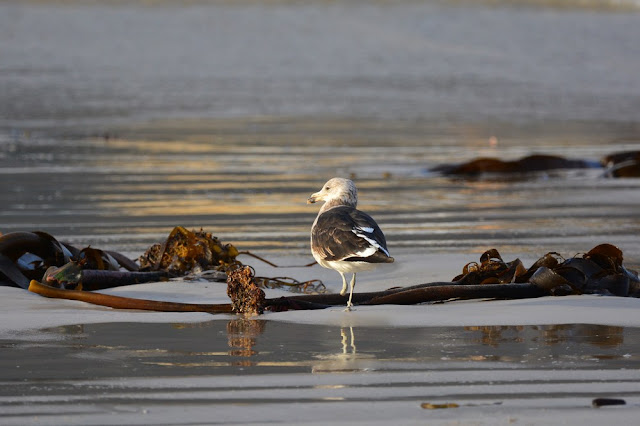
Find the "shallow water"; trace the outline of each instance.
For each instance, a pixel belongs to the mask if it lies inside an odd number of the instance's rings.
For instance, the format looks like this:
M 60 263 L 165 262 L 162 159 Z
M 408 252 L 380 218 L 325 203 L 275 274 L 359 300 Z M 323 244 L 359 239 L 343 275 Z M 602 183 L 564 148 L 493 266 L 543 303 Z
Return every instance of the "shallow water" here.
M 390 250 L 400 265 L 404 255 L 422 253 L 432 276 L 454 277 L 460 268 L 448 272 L 428 255 L 450 253 L 474 260 L 488 248 L 497 248 L 506 259 L 538 257 L 552 250 L 569 257 L 606 241 L 622 248 L 626 266 L 640 268 L 640 179 L 607 179 L 600 168 L 494 179 L 454 180 L 428 172 L 434 166 L 490 155 L 513 159 L 537 152 L 597 162 L 607 153 L 640 148 L 640 16 L 636 2 L 515 2 L 315 1 L 190 2 L 181 8 L 169 2 L 0 1 L 0 232 L 41 229 L 76 245 L 118 250 L 135 258 L 177 225 L 208 230 L 222 240 L 269 257 L 309 257 L 308 233 L 318 208 L 304 203 L 332 175 L 353 176 L 360 190 L 360 207 L 375 217 L 386 234 Z M 591 424 L 638 419 L 639 329 L 588 325 L 479 327 L 349 328 L 236 319 L 192 324 L 81 324 L 31 332 L 0 342 L 0 424 L 167 424 L 345 422 L 484 423 Z M 629 404 L 620 411 L 591 410 L 591 399 L 604 396 L 623 397 Z M 462 406 L 458 411 L 420 409 L 422 402 L 455 402 Z M 86 308 L 68 323 L 80 323 L 99 308 Z
M 441 177 L 428 172 L 434 165 L 471 159 L 478 156 L 502 156 L 511 160 L 536 151 L 595 161 L 608 153 L 637 147 L 631 139 L 601 143 L 631 130 L 628 126 L 572 125 L 561 128 L 502 126 L 498 148 L 488 146 L 486 128 L 472 125 L 442 128 L 430 123 L 359 120 L 312 120 L 281 118 L 275 119 L 200 120 L 168 122 L 124 128 L 118 137 L 45 139 L 38 137 L 21 137 L 5 142 L 0 164 L 1 229 L 5 231 L 41 229 L 72 243 L 119 250 L 136 257 L 152 244 L 163 239 L 174 225 L 205 229 L 240 248 L 266 254 L 286 251 L 297 255 L 308 254 L 308 232 L 318 207 L 306 205 L 306 198 L 333 175 L 354 176 L 360 191 L 360 207 L 374 216 L 386 234 L 390 250 L 398 256 L 405 251 L 480 253 L 491 247 L 516 256 L 537 257 L 554 250 L 568 257 L 605 241 L 620 246 L 632 266 L 638 262 L 640 223 L 640 179 L 605 179 L 601 168 L 469 181 Z
M 156 413 L 171 407 L 186 409 L 192 414 L 205 409 L 222 417 L 209 417 L 207 423 L 226 422 L 230 415 L 242 423 L 281 418 L 286 422 L 294 420 L 275 413 L 285 404 L 302 404 L 313 411 L 313 403 L 325 404 L 325 414 L 362 401 L 372 404 L 372 412 L 381 411 L 377 404 L 393 403 L 407 405 L 406 419 L 420 414 L 421 403 L 454 403 L 481 412 L 483 406 L 499 417 L 503 408 L 517 406 L 522 414 L 526 406 L 588 407 L 596 396 L 624 398 L 633 404 L 640 396 L 637 386 L 640 348 L 640 331 L 636 328 L 611 327 L 592 325 L 396 328 L 316 326 L 243 319 L 192 324 L 152 324 L 130 323 L 67 326 L 44 330 L 34 341 L 28 335 L 17 341 L 3 341 L 0 362 L 3 373 L 0 400 L 4 423 L 49 421 L 63 418 L 75 422 L 108 422 L 118 418 L 136 422 L 159 421 Z M 260 406 L 260 412 L 253 413 L 247 406 Z M 158 423 L 173 423 L 168 417 Z M 197 416 L 189 420 L 199 424 Z
M 431 276 L 454 277 L 460 270 L 445 271 L 430 255 L 461 254 L 470 261 L 489 248 L 497 248 L 506 259 L 532 259 L 554 250 L 567 257 L 607 241 L 622 248 L 627 267 L 640 268 L 640 179 L 607 179 L 600 168 L 493 179 L 456 180 L 429 173 L 431 167 L 489 155 L 512 159 L 538 152 L 597 162 L 607 153 L 640 148 L 640 16 L 636 2 L 517 2 L 315 1 L 190 2 L 181 8 L 167 2 L 0 1 L 0 232 L 41 229 L 76 245 L 119 250 L 135 258 L 177 225 L 208 230 L 225 241 L 271 258 L 309 258 L 308 233 L 318 208 L 304 203 L 330 176 L 353 176 L 360 190 L 360 207 L 376 217 L 400 266 L 405 255 L 420 253 Z M 233 318 L 193 324 L 80 324 L 12 334 L 0 342 L 0 424 L 107 424 L 354 423 L 575 424 L 633 423 L 640 406 L 640 333 L 637 328 L 588 325 L 465 327 L 340 327 Z M 593 397 L 623 397 L 628 405 L 615 411 L 590 408 Z M 454 411 L 420 409 L 423 402 L 460 404 Z M 101 308 L 86 308 L 65 323 L 80 323 Z M 56 300 L 45 309 L 58 310 Z
M 558 369 L 636 369 L 640 364 L 640 332 L 637 328 L 593 325 L 510 326 L 401 328 L 393 327 L 341 327 L 287 323 L 242 318 L 227 321 L 219 320 L 193 324 L 156 324 L 132 323 L 72 325 L 30 332 L 19 341 L 3 340 L 2 368 L 5 379 L 67 380 L 201 375 L 356 372 L 429 371 L 459 369 L 545 369 L 551 367 Z M 31 342 L 29 335 L 39 336 Z
M 575 1 L 527 2 L 383 1 L 369 0 L 284 2 L 258 1 L 231 2 L 192 2 L 180 8 L 170 2 L 94 2 L 0 1 L 0 94 L 0 126 L 48 128 L 73 132 L 94 131 L 119 123 L 169 117 L 328 116 L 443 120 L 447 122 L 561 120 L 636 122 L 640 96 L 640 85 L 636 70 L 640 67 L 640 16 L 637 1 Z M 589 4 L 632 6 L 628 7 L 580 7 Z
M 640 14 L 631 1 L 615 7 L 610 3 L 549 2 L 542 6 L 493 2 L 487 4 L 399 1 L 190 3 L 182 8 L 165 2 L 0 2 L 0 231 L 41 229 L 72 243 L 115 249 L 137 256 L 179 224 L 208 230 L 245 250 L 308 252 L 308 231 L 317 207 L 304 205 L 307 197 L 333 175 L 354 176 L 361 192 L 361 207 L 380 221 L 393 253 L 447 251 L 481 253 L 489 247 L 534 258 L 552 250 L 569 256 L 605 241 L 621 246 L 630 263 L 639 263 L 640 200 L 638 179 L 608 180 L 597 170 L 480 181 L 457 181 L 428 174 L 431 167 L 487 155 L 513 159 L 532 153 L 555 154 L 597 162 L 605 154 L 639 147 L 640 75 Z

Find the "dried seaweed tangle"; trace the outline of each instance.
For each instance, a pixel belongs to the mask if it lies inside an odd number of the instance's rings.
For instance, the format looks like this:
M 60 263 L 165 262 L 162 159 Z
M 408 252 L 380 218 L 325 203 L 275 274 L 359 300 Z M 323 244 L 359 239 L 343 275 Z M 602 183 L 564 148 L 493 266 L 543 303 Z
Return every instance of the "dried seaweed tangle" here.
M 262 288 L 277 286 L 293 286 L 302 291 L 322 292 L 325 287 L 315 279 L 302 283 L 289 278 L 268 278 L 256 277 L 252 268 L 241 264 L 236 258 L 239 253 L 231 244 L 223 245 L 218 239 L 203 231 L 191 232 L 177 226 L 163 244 L 154 245 L 143 255 L 145 271 L 139 270 L 136 264 L 118 253 L 89 248 L 79 250 L 69 244 L 60 242 L 50 235 L 42 232 L 17 232 L 0 236 L 0 283 L 24 288 L 47 297 L 71 299 L 121 309 L 223 313 L 235 312 L 253 315 L 269 311 L 280 311 L 292 309 L 320 309 L 346 303 L 346 297 L 335 294 L 309 294 L 267 299 Z M 489 298 L 496 299 L 540 297 L 545 295 L 594 294 L 640 297 L 640 281 L 637 272 L 627 269 L 623 264 L 623 252 L 611 244 L 601 244 L 581 255 L 566 259 L 554 252 L 547 253 L 527 269 L 519 259 L 506 263 L 497 250 L 491 249 L 482 254 L 478 262 L 470 262 L 462 267 L 462 273 L 449 282 L 426 283 L 404 288 L 393 288 L 384 291 L 353 294 L 353 302 L 362 305 L 391 304 L 412 304 L 461 299 Z M 227 293 L 232 300 L 232 304 L 188 304 L 135 299 L 92 293 L 91 290 L 161 280 L 180 274 L 187 274 L 211 269 L 226 272 Z

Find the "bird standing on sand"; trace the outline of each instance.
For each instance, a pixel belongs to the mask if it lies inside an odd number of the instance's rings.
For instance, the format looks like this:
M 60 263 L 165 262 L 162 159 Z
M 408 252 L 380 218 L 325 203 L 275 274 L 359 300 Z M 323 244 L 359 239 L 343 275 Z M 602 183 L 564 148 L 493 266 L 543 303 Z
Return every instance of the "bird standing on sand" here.
M 307 200 L 309 204 L 321 201 L 326 202 L 321 208 L 313 224 L 311 231 L 311 249 L 313 256 L 320 265 L 326 268 L 335 270 L 342 276 L 343 286 L 340 294 L 344 296 L 347 290 L 347 284 L 344 273 L 354 273 L 350 282 L 350 295 L 347 304 L 347 310 L 351 310 L 353 293 L 357 272 L 374 269 L 379 263 L 391 263 L 395 261 L 387 249 L 385 236 L 375 221 L 367 214 L 357 209 L 357 190 L 354 182 L 348 179 L 335 177 L 331 179 L 323 186 L 322 190 L 311 195 Z

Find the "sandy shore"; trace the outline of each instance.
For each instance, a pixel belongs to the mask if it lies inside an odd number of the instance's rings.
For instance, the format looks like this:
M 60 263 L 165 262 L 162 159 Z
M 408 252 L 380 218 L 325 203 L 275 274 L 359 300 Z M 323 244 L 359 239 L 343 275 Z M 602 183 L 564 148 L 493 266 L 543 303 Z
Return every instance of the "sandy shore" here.
M 1 287 L 0 292 L 0 339 L 4 344 L 0 424 L 268 424 L 272 423 L 403 424 L 601 424 L 608 421 L 631 425 L 640 413 L 637 331 L 640 326 L 640 300 L 633 298 L 578 296 L 506 301 L 472 301 L 416 306 L 361 306 L 348 313 L 341 308 L 312 311 L 269 313 L 249 320 L 231 315 L 119 311 L 78 302 L 47 299 L 20 289 Z M 395 285 L 450 279 L 466 256 L 445 255 L 422 257 L 403 256 L 393 268 L 361 274 L 359 290 L 380 290 Z M 105 292 L 132 297 L 199 303 L 227 303 L 225 284 L 175 281 L 113 289 Z M 336 273 L 315 267 L 278 269 L 256 264 L 257 274 L 323 279 L 332 292 L 339 289 Z M 626 406 L 592 409 L 591 400 L 598 397 L 624 397 Z M 282 257 L 274 260 L 283 265 L 302 264 L 303 257 Z M 455 404 L 455 408 L 431 410 L 422 408 L 422 404 Z M 279 290 L 267 290 L 268 298 L 286 293 Z M 54 356 L 48 363 L 37 359 L 41 356 Z M 17 373 L 24 380 L 9 380 Z
M 640 299 L 596 296 L 569 296 L 523 300 L 483 302 L 471 301 L 419 306 L 362 306 L 349 313 L 338 307 L 315 311 L 268 313 L 260 317 L 264 320 L 342 326 L 383 326 L 406 327 L 445 326 L 579 324 L 592 324 L 640 327 Z M 24 331 L 54 326 L 111 322 L 194 322 L 211 320 L 211 314 L 185 313 L 164 313 L 120 311 L 73 301 L 47 299 L 16 288 L 0 287 L 2 309 L 0 315 L 0 336 L 13 338 Z M 386 265 L 373 272 L 360 273 L 356 291 L 380 291 L 391 287 L 450 280 L 459 273 L 459 267 L 473 260 L 465 255 L 440 254 L 436 255 L 404 255 L 394 265 Z M 229 303 L 225 283 L 172 281 L 123 287 L 102 291 L 108 294 L 144 299 L 161 300 L 189 303 Z M 289 276 L 298 280 L 321 279 L 325 284 L 329 292 L 337 293 L 342 285 L 338 274 L 318 266 L 275 268 L 245 256 L 244 261 L 255 267 L 257 276 Z M 302 265 L 308 258 L 291 256 L 272 259 L 281 265 Z M 284 290 L 266 289 L 266 297 L 278 297 L 292 294 Z M 232 316 L 221 314 L 221 320 Z
M 610 9 L 607 2 L 544 2 L 531 7 L 513 7 L 512 2 L 321 1 L 165 2 L 0 1 L 0 206 L 0 232 L 43 230 L 72 244 L 120 251 L 134 258 L 165 237 L 175 225 L 206 230 L 243 250 L 251 250 L 283 266 L 309 263 L 309 228 L 318 210 L 304 203 L 330 176 L 354 176 L 361 194 L 360 207 L 374 216 L 386 234 L 396 265 L 360 275 L 356 292 L 451 279 L 486 249 L 497 248 L 507 261 L 520 257 L 526 266 L 551 250 L 568 257 L 605 242 L 621 247 L 628 267 L 640 266 L 639 179 L 607 179 L 600 168 L 494 179 L 456 180 L 431 173 L 434 166 L 489 156 L 512 160 L 540 152 L 596 163 L 608 153 L 638 149 L 640 92 L 639 15 L 626 5 Z M 17 288 L 0 287 L 0 425 L 393 424 L 492 425 L 567 424 L 572 425 L 635 424 L 640 414 L 640 299 L 580 296 L 508 301 L 471 301 L 412 306 L 361 306 L 348 313 L 339 307 L 318 311 L 268 313 L 255 319 L 224 315 L 122 311 L 71 301 L 46 299 Z M 109 294 L 193 303 L 228 303 L 225 284 L 171 281 L 107 290 Z M 340 289 L 338 274 L 318 267 L 277 269 L 243 258 L 261 275 L 323 280 L 332 293 Z M 593 409 L 594 398 L 622 398 L 627 404 Z M 286 294 L 280 290 L 267 290 L 268 298 Z

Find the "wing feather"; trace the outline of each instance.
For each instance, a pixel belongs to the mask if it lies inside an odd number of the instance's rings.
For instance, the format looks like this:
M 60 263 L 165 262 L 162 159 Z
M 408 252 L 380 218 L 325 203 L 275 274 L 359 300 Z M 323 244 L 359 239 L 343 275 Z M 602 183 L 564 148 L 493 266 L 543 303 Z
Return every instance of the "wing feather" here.
M 329 209 L 319 216 L 312 230 L 312 249 L 323 259 L 329 261 L 350 261 L 387 262 L 392 261 L 387 248 L 385 236 L 373 218 L 364 212 L 348 206 L 340 206 Z

